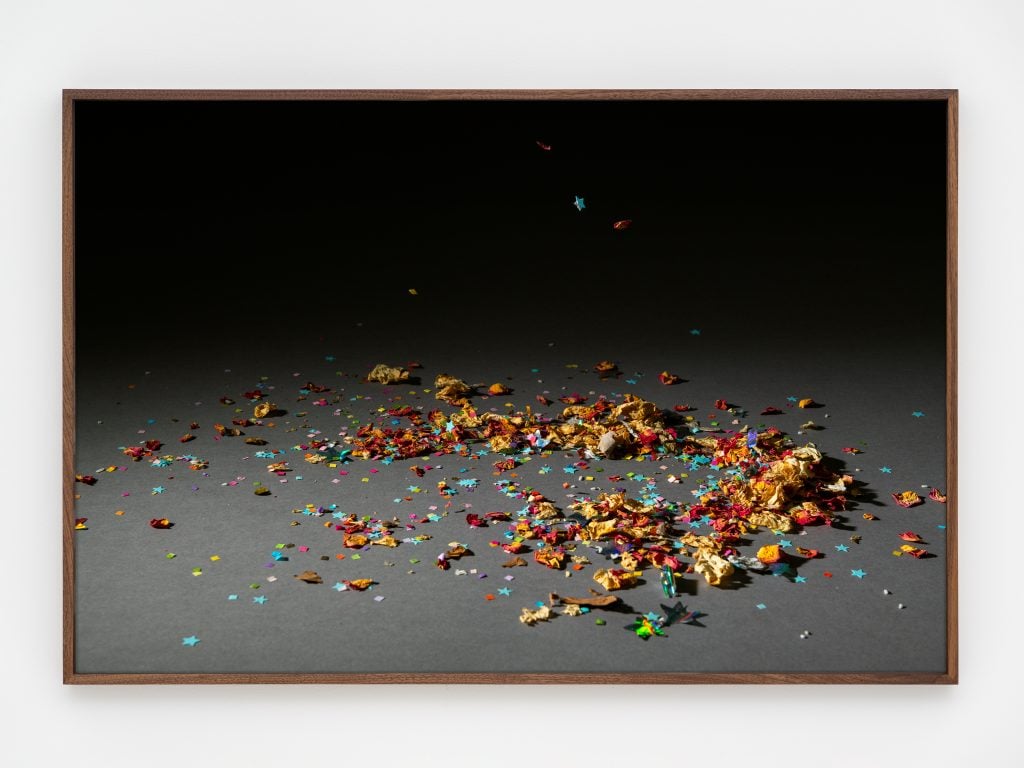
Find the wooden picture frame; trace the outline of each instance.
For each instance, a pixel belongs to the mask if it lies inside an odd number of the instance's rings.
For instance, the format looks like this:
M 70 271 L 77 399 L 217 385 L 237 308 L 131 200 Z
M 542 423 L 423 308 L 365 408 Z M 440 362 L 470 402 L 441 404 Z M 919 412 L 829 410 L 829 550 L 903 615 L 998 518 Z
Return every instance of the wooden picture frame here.
M 382 683 L 838 683 L 957 683 L 957 90 L 154 91 L 69 89 L 63 93 L 63 468 L 64 682 L 69 684 Z M 730 506 L 733 523 L 690 504 L 738 503 L 728 483 L 745 483 L 802 444 L 820 442 L 824 456 L 772 511 L 811 498 L 819 507 L 771 552 L 771 528 Z M 552 436 L 606 412 L 564 415 L 573 404 L 621 406 L 629 390 L 660 407 L 657 429 L 623 418 L 600 429 L 631 435 L 602 448 Z M 526 520 L 561 553 L 561 568 L 502 568 L 504 541 L 540 550 L 512 529 Z M 572 511 L 617 487 L 645 506 L 603 539 L 586 527 L 594 510 Z M 395 420 L 451 410 L 415 438 L 434 449 L 403 459 L 385 415 Z M 719 463 L 682 462 L 685 435 L 716 440 L 754 436 Z M 470 385 L 469 406 L 480 423 L 456 423 L 454 402 L 437 401 L 435 375 L 448 373 Z M 487 413 L 537 426 L 495 456 L 481 426 Z M 715 589 L 690 529 L 729 564 L 735 589 Z M 626 610 L 566 611 L 568 593 L 584 601 L 598 584 Z M 633 589 L 611 590 L 592 576 L 626 562 L 643 576 Z M 395 539 L 396 547 L 344 547 L 345 524 Z M 399 384 L 366 382 L 371 362 L 405 370 Z M 535 506 L 543 496 L 565 517 L 547 529 Z M 670 587 L 658 588 L 659 563 L 677 554 Z M 379 421 L 376 449 L 358 434 L 366 419 Z M 241 441 L 249 435 L 264 441 L 259 458 Z M 779 430 L 794 441 L 772 453 Z M 363 560 L 371 589 L 357 590 Z M 246 468 L 283 462 L 279 473 Z

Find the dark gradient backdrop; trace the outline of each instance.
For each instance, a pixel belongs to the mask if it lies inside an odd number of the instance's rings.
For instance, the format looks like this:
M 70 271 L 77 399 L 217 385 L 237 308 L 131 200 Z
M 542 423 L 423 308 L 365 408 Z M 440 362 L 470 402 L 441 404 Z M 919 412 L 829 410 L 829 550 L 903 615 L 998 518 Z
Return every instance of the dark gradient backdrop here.
M 277 318 L 308 317 L 312 310 L 353 317 L 369 306 L 399 313 L 408 308 L 407 288 L 416 288 L 423 299 L 411 308 L 419 314 L 489 307 L 496 319 L 524 321 L 577 314 L 613 331 L 623 313 L 656 321 L 739 313 L 766 329 L 788 314 L 812 312 L 826 325 L 833 319 L 861 315 L 873 330 L 910 323 L 929 339 L 942 337 L 945 274 L 935 256 L 944 249 L 944 102 L 657 102 L 380 102 L 376 103 L 98 102 L 77 104 L 76 167 L 78 318 L 80 332 L 92 338 L 112 330 L 149 337 L 158 318 L 170 337 L 271 310 Z M 629 231 L 612 232 L 614 220 L 633 219 Z M 595 313 L 595 302 L 612 299 L 616 307 Z M 574 194 L 587 201 L 581 214 L 573 206 Z
M 209 476 L 133 464 L 81 492 L 76 513 L 90 522 L 77 536 L 78 661 L 80 671 L 675 671 L 944 671 L 944 506 L 900 510 L 888 498 L 895 491 L 945 486 L 945 104 L 941 102 L 77 102 L 75 143 L 78 459 L 80 473 L 125 462 L 118 447 L 155 436 L 179 451 L 176 438 L 193 419 L 204 425 L 186 450 L 210 460 Z M 618 626 L 565 618 L 530 630 L 517 621 L 518 611 L 554 590 L 585 595 L 588 574 L 568 583 L 534 564 L 518 573 L 513 596 L 485 604 L 481 594 L 504 583 L 485 539 L 455 516 L 436 527 L 434 545 L 463 539 L 479 551 L 472 566 L 496 571 L 485 585 L 431 568 L 406 575 L 410 556 L 431 563 L 438 547 L 399 548 L 392 569 L 376 551 L 356 564 L 313 561 L 328 580 L 372 575 L 385 601 L 295 583 L 286 563 L 277 582 L 264 581 L 269 546 L 288 540 L 320 547 L 316 526 L 289 527 L 290 510 L 311 502 L 390 517 L 437 502 L 437 494 L 393 507 L 414 477 L 397 464 L 371 477 L 366 461 L 353 463 L 348 476 L 304 464 L 289 448 L 311 428 L 328 435 L 383 403 L 381 387 L 360 381 L 375 363 L 421 361 L 424 388 L 442 371 L 475 383 L 510 382 L 520 409 L 542 392 L 633 392 L 663 405 L 693 403 L 704 422 L 719 397 L 819 448 L 862 481 L 865 492 L 844 528 L 810 530 L 801 543 L 828 554 L 800 568 L 805 584 L 768 576 L 719 591 L 687 576 L 684 598 L 707 619 L 644 644 Z M 260 499 L 247 486 L 267 476 L 244 444 L 214 441 L 211 424 L 239 415 L 217 399 L 240 396 L 262 381 L 288 413 L 268 436 L 302 474 Z M 523 464 L 521 478 L 564 506 L 568 480 L 577 494 L 609 489 L 602 476 L 587 482 L 561 472 L 572 453 Z M 509 504 L 491 488 L 490 458 L 476 464 L 446 457 L 436 475 L 480 477 L 475 512 Z M 679 467 L 604 461 L 608 473 L 644 469 L 673 500 L 690 500 L 694 479 L 669 487 L 664 477 Z M 298 387 L 309 380 L 334 386 L 343 415 L 297 400 Z M 892 558 L 907 528 L 924 533 L 932 559 Z M 656 583 L 625 596 L 640 611 L 655 610 L 662 599 Z M 589 368 L 602 358 L 618 361 L 624 377 L 601 383 Z M 389 392 L 425 409 L 437 406 L 432 394 L 397 387 Z M 247 603 L 254 580 L 271 599 L 263 606 L 225 602 L 229 592 Z M 790 397 L 813 397 L 826 408 L 809 413 L 792 407 Z M 173 518 L 175 529 L 155 532 L 145 522 L 158 515 Z M 666 368 L 687 380 L 669 389 L 655 375 Z M 769 403 L 787 411 L 772 420 L 757 415 Z M 181 637 L 201 636 L 197 648 L 181 648 Z M 801 435 L 808 418 L 828 428 Z

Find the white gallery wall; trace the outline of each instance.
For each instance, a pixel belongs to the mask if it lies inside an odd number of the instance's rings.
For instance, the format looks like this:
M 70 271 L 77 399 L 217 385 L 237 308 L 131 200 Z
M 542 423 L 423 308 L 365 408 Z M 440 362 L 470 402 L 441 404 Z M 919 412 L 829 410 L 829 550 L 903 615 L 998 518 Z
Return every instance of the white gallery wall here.
M 1024 4 L 986 0 L 939 1 L 848 0 L 613 3 L 602 0 L 312 2 L 115 1 L 3 0 L 0 4 L 0 439 L 0 654 L 5 712 L 0 723 L 0 759 L 5 765 L 160 766 L 381 763 L 400 766 L 544 764 L 740 764 L 797 763 L 837 766 L 1023 765 L 1019 710 L 1022 572 L 1021 438 L 1024 168 Z M 960 685 L 901 687 L 454 686 L 65 687 L 61 684 L 60 419 L 60 265 L 61 92 L 62 88 L 954 88 L 960 89 Z

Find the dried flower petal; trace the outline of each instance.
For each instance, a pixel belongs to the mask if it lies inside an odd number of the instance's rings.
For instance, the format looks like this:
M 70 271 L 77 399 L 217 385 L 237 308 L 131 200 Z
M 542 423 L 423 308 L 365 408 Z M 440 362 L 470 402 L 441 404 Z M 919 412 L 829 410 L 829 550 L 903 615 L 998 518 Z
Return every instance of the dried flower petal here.
M 898 493 L 893 493 L 892 497 L 899 506 L 906 508 L 914 507 L 923 503 L 923 500 L 916 492 L 909 490 Z

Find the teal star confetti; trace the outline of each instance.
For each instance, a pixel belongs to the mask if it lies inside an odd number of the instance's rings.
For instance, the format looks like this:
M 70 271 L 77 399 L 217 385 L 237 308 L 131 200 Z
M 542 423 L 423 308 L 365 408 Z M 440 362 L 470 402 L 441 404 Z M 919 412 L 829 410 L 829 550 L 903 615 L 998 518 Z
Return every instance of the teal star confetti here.
M 924 413 L 920 411 L 913 411 L 911 415 L 916 418 L 920 418 L 924 416 Z
M 782 547 L 783 548 L 791 547 L 793 543 L 789 540 L 783 539 L 778 542 L 778 546 Z
M 252 602 L 255 604 L 263 605 L 267 600 L 266 596 L 261 595 L 252 598 Z
M 200 638 L 193 636 L 186 637 L 182 638 L 182 645 L 184 646 L 193 647 L 200 642 Z
M 582 211 L 586 207 L 584 199 L 578 196 L 575 196 L 574 204 L 578 211 Z
M 698 336 L 701 334 L 701 330 L 699 329 L 694 328 L 689 331 L 690 334 L 694 336 Z
M 794 582 L 797 583 L 804 583 L 807 581 L 806 577 L 802 576 L 795 576 L 794 578 Z
M 152 489 L 152 495 L 155 495 L 164 493 L 165 489 L 165 488 L 161 486 L 157 486 Z
M 512 592 L 511 588 L 503 587 L 497 590 L 499 594 L 506 596 L 510 596 Z
M 857 569 L 855 570 L 851 570 L 851 575 L 859 579 L 863 579 L 867 574 L 866 572 L 861 569 Z
M 838 544 L 840 545 L 835 545 L 835 549 L 840 552 L 847 552 L 850 550 L 849 549 L 848 545 L 842 544 Z
M 880 468 L 880 472 L 887 474 L 892 474 L 892 468 L 888 467 L 889 466 L 884 466 Z

